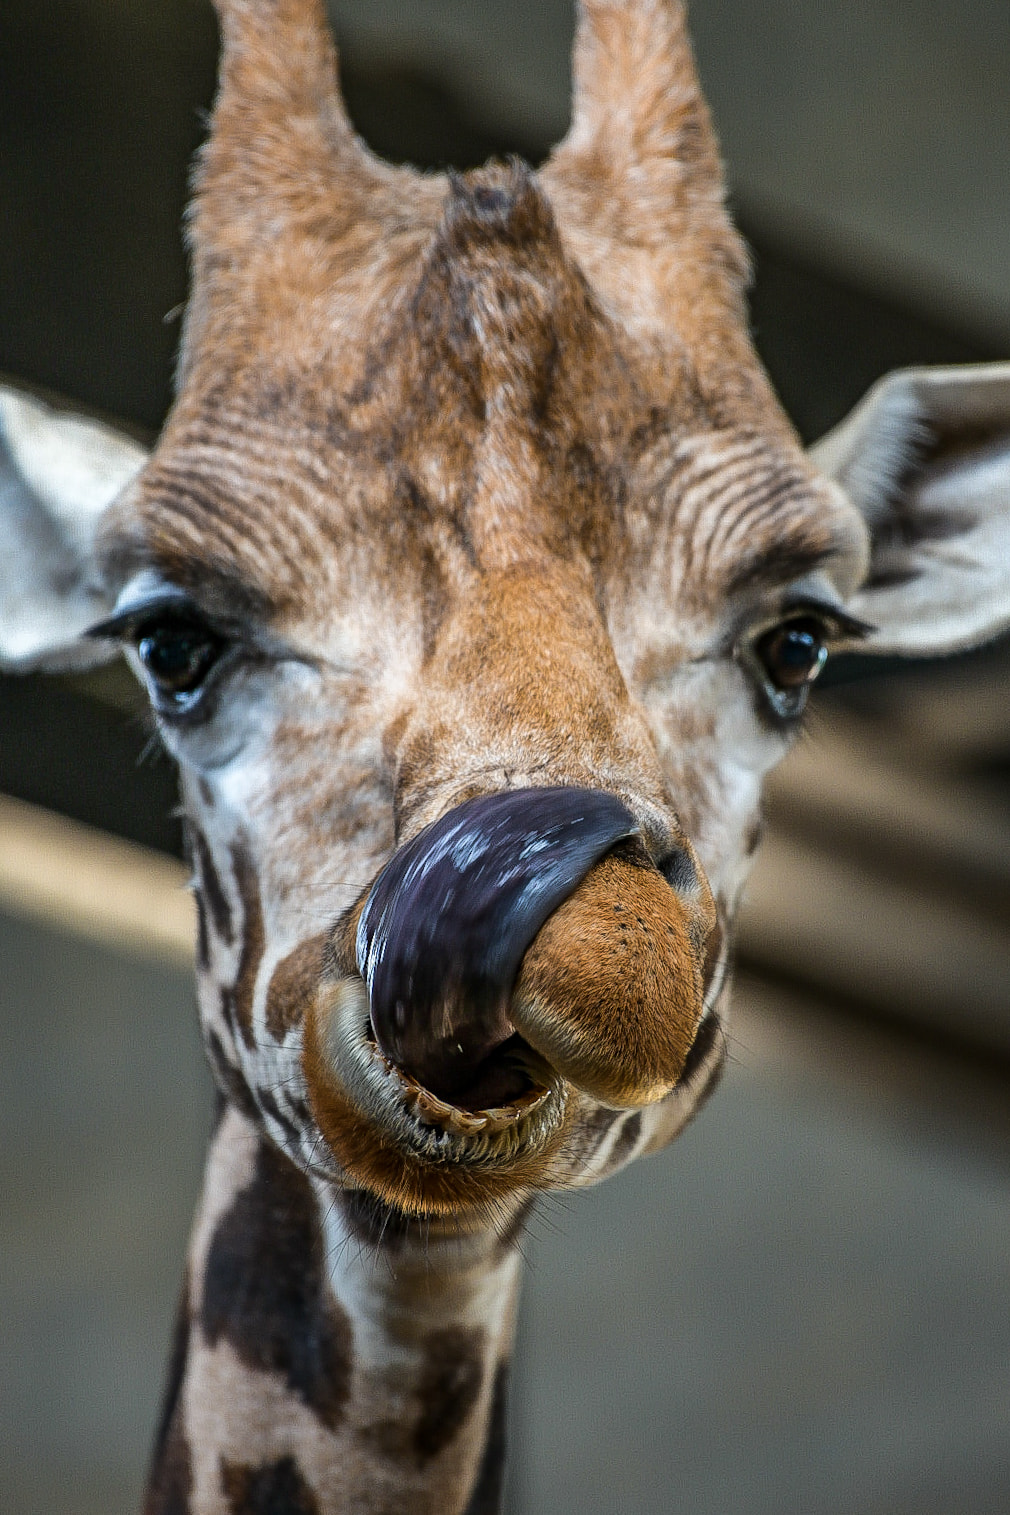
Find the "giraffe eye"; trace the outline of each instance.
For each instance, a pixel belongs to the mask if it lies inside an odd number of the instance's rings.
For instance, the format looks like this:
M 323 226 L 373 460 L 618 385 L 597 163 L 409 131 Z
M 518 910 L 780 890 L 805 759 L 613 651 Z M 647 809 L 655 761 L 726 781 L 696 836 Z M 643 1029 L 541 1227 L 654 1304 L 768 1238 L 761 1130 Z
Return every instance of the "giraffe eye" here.
M 110 618 L 93 626 L 84 634 L 88 637 L 116 641 L 132 646 L 146 675 L 149 695 L 157 714 L 168 720 L 202 719 L 210 714 L 205 697 L 220 681 L 216 676 L 222 667 L 232 665 L 243 652 L 243 639 L 206 617 L 199 607 L 178 591 L 171 590 L 116 611 Z
M 810 616 L 802 616 L 788 621 L 767 631 L 756 643 L 757 655 L 775 688 L 781 691 L 792 691 L 808 686 L 817 678 L 827 659 L 826 630 L 821 622 Z
M 137 629 L 135 644 L 138 657 L 149 675 L 157 693 L 167 704 L 169 709 L 182 710 L 189 708 L 198 696 L 205 680 L 225 649 L 226 644 L 217 634 L 198 622 L 172 616 L 166 616 Z
M 816 616 L 803 615 L 793 617 L 766 631 L 752 646 L 768 699 L 776 714 L 784 718 L 794 718 L 803 711 L 809 689 L 820 673 L 828 657 L 828 631 L 823 621 Z

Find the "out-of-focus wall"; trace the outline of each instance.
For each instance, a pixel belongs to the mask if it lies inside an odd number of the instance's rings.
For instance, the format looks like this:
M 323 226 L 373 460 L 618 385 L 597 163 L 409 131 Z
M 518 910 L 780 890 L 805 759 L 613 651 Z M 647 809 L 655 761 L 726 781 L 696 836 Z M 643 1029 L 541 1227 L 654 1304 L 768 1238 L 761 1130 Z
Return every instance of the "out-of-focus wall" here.
M 975 330 L 1010 340 L 1010 93 L 1010 7 L 1002 0 L 831 0 L 693 0 L 688 9 L 702 79 L 716 118 L 736 197 L 751 221 L 834 265 Z M 357 57 L 408 60 L 429 69 L 495 129 L 535 141 L 555 139 L 566 127 L 572 5 L 566 0 L 330 0 L 334 21 Z
M 753 0 L 693 0 L 691 18 L 702 75 L 718 122 L 734 185 L 747 215 L 824 260 L 938 315 L 1010 343 L 1010 6 L 1003 0 Z

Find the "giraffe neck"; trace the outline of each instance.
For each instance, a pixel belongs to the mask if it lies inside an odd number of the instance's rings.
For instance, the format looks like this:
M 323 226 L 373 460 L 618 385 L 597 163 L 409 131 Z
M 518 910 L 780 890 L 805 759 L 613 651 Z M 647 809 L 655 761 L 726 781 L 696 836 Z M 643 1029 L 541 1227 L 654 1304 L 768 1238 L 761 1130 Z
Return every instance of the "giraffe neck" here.
M 358 1196 L 317 1189 L 234 1108 L 227 1105 L 212 1142 L 195 1224 L 164 1412 L 144 1515 L 329 1515 L 351 1510 L 374 1515 L 410 1510 L 418 1515 L 498 1515 L 504 1458 L 504 1387 L 513 1329 L 519 1259 L 514 1240 L 490 1230 L 460 1239 L 425 1238 L 415 1226 L 382 1227 Z

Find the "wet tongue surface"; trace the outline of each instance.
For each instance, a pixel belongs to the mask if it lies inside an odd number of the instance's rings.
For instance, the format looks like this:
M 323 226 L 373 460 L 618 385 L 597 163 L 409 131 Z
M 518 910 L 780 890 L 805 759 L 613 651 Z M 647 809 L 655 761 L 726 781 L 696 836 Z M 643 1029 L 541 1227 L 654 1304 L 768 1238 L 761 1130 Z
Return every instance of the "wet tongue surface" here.
M 522 958 L 544 923 L 600 859 L 622 840 L 638 834 L 634 818 L 620 799 L 601 791 L 559 787 L 506 791 L 465 802 L 432 824 L 396 853 L 377 878 L 360 916 L 356 941 L 357 964 L 367 986 L 372 1024 L 381 1052 L 434 1093 L 475 1109 L 507 1104 L 529 1089 L 530 1081 L 507 1009 Z

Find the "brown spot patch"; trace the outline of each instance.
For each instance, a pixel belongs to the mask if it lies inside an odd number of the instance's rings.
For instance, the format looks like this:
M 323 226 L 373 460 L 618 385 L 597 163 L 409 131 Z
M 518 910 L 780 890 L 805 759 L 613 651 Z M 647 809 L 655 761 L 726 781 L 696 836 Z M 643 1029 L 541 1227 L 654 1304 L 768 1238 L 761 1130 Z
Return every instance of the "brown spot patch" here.
M 412 1392 L 418 1407 L 413 1427 L 401 1420 L 382 1420 L 367 1428 L 362 1435 L 376 1452 L 393 1462 L 409 1462 L 423 1468 L 455 1441 L 472 1414 L 481 1392 L 485 1341 L 482 1333 L 456 1326 L 429 1333 L 424 1343 L 424 1356 L 419 1376 Z
M 343 1190 L 337 1195 L 336 1202 L 348 1230 L 355 1241 L 365 1246 L 390 1252 L 398 1252 L 409 1241 L 422 1244 L 427 1231 L 424 1223 L 404 1215 L 365 1190 Z
M 249 1186 L 239 1192 L 218 1225 L 209 1248 L 204 1281 L 201 1326 L 210 1345 L 225 1339 L 250 1368 L 281 1375 L 291 1392 L 307 1406 L 329 1430 L 335 1430 L 341 1422 L 350 1387 L 352 1344 L 351 1325 L 330 1291 L 325 1272 L 323 1244 L 315 1198 L 307 1180 L 270 1142 L 260 1142 L 255 1171 Z
M 703 1024 L 685 1067 L 684 1082 L 693 1077 L 711 1053 L 716 1037 L 720 1040 L 719 1052 L 705 1078 L 705 1082 L 696 1093 L 692 1110 L 692 1120 L 697 1115 L 711 1096 L 720 1081 L 728 1059 L 728 1044 L 723 1025 L 716 1015 L 709 1015 Z
M 292 1457 L 287 1456 L 272 1463 L 254 1467 L 221 1461 L 221 1481 L 231 1515 L 318 1515 L 319 1506 L 312 1490 L 300 1475 Z
M 205 1049 L 216 1082 L 223 1096 L 250 1121 L 258 1122 L 259 1113 L 248 1087 L 239 1069 L 229 1058 L 220 1038 L 212 1028 L 205 1036 Z
M 202 894 L 198 890 L 194 894 L 197 918 L 196 964 L 199 971 L 206 972 L 209 967 L 209 945 L 206 909 Z
M 158 1463 L 152 1472 L 143 1507 L 143 1515 L 190 1515 L 190 1499 L 192 1487 L 191 1455 L 189 1445 L 178 1419 L 174 1418 Z
M 612 1150 L 607 1159 L 605 1169 L 606 1175 L 614 1172 L 627 1162 L 641 1134 L 642 1118 L 640 1111 L 625 1118 Z
M 323 952 L 328 940 L 328 934 L 319 934 L 302 943 L 277 964 L 272 974 L 267 994 L 266 1015 L 267 1029 L 276 1041 L 282 1041 L 289 1030 L 301 1023 L 306 1003 L 314 996 L 321 974 Z
M 599 1150 L 621 1112 L 599 1105 L 579 1123 L 578 1138 L 583 1145 L 583 1153 L 586 1159 L 591 1158 Z
M 144 1505 L 144 1515 L 188 1515 L 192 1481 L 190 1451 L 182 1423 L 181 1392 L 187 1365 L 191 1322 L 188 1278 L 184 1283 L 174 1328 L 167 1383 L 155 1442 Z
M 234 925 L 231 906 L 217 871 L 210 848 L 202 832 L 190 824 L 189 832 L 199 879 L 199 896 L 206 901 L 215 934 L 229 946 L 234 938 Z
M 256 980 L 265 945 L 265 933 L 257 875 L 251 857 L 242 843 L 236 843 L 230 851 L 239 893 L 243 906 L 242 942 L 237 973 L 233 985 L 223 991 L 225 1012 L 229 1020 L 237 1022 L 247 1047 L 251 1050 L 254 1044 L 252 1013 Z
M 754 855 L 762 839 L 764 832 L 764 824 L 763 817 L 759 815 L 754 817 L 747 827 L 743 839 L 744 855 L 749 858 Z
M 423 1465 L 439 1454 L 456 1438 L 472 1413 L 480 1393 L 483 1374 L 484 1339 L 482 1333 L 450 1327 L 430 1334 L 425 1342 L 425 1361 L 417 1391 L 422 1409 L 413 1434 L 413 1448 L 418 1461 Z
M 289 1112 L 283 1107 L 281 1102 L 269 1088 L 261 1087 L 257 1089 L 256 1097 L 259 1107 L 263 1114 L 271 1118 L 281 1129 L 287 1142 L 297 1151 L 302 1137 L 302 1129 Z
M 499 1259 L 516 1249 L 530 1221 L 537 1197 L 531 1193 L 521 1200 L 508 1222 L 498 1234 L 496 1246 Z

